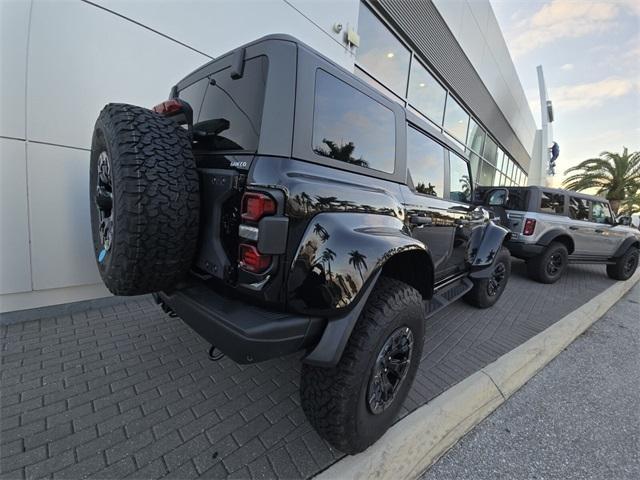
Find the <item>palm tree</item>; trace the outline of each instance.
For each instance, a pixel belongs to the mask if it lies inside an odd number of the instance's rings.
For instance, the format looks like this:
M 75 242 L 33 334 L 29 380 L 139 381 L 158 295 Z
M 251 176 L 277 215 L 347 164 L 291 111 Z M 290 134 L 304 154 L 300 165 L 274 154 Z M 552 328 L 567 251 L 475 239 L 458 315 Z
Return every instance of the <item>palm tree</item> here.
M 365 270 L 368 268 L 365 260 L 367 257 L 356 250 L 352 250 L 349 254 L 350 257 L 348 262 L 357 270 L 361 277 L 361 280 L 364 282 L 362 271 L 363 266 Z
M 332 277 L 331 268 L 331 262 L 336 259 L 335 258 L 336 253 L 332 250 L 328 248 L 326 248 L 321 255 L 320 259 L 322 263 L 326 263 L 329 275 L 329 279 L 333 278 Z
M 605 195 L 610 202 L 613 211 L 617 214 L 621 203 L 630 192 L 637 191 L 640 187 L 640 152 L 628 153 L 626 146 L 621 154 L 605 151 L 600 154 L 599 158 L 593 158 L 585 160 L 579 164 L 566 170 L 564 175 L 575 172 L 563 181 L 563 186 L 569 190 L 580 191 L 596 188 L 596 195 Z
M 314 234 L 318 235 L 322 242 L 324 243 L 330 238 L 330 234 L 327 231 L 321 224 L 317 223 L 316 223 L 313 230 Z
M 634 189 L 630 189 L 627 193 L 625 200 L 622 203 L 622 213 L 630 216 L 634 213 L 640 212 L 640 190 Z

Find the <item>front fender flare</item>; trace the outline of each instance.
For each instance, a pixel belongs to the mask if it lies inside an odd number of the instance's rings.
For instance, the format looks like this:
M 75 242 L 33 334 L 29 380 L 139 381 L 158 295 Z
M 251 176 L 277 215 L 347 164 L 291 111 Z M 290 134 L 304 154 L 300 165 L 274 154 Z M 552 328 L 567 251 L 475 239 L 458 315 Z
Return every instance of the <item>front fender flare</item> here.
M 504 240 L 510 235 L 509 230 L 490 221 L 474 228 L 471 233 L 466 255 L 466 261 L 471 270 L 470 278 L 483 278 L 490 273 L 491 269 L 487 267 L 492 266 L 495 258 L 503 244 Z

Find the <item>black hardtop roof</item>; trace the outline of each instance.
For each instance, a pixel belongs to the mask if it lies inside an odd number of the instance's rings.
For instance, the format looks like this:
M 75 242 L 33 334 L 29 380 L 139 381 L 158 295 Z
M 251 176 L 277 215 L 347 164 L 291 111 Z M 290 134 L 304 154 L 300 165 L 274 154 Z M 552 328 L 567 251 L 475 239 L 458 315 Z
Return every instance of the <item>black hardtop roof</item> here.
M 375 91 L 377 94 L 386 95 L 383 91 L 376 89 L 364 80 L 308 45 L 297 38 L 288 34 L 276 33 L 264 36 L 240 46 L 219 56 L 204 64 L 184 77 L 174 88 L 175 91 L 185 87 L 184 83 L 189 79 L 190 83 L 199 72 L 208 68 L 211 64 L 231 55 L 237 50 L 245 48 L 265 42 L 275 40 L 291 42 L 312 54 L 318 56 L 346 73 L 364 89 Z M 402 105 L 397 104 L 405 113 L 405 117 L 407 122 L 427 133 L 450 150 L 468 161 L 468 154 L 457 143 L 446 136 L 429 122 L 423 118 Z M 389 95 L 385 96 L 395 102 Z

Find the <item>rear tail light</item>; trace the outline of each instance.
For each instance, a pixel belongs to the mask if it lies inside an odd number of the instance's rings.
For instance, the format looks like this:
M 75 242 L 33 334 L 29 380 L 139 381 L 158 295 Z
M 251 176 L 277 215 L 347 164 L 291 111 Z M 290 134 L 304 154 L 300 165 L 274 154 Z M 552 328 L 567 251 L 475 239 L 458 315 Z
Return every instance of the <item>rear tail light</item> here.
M 243 220 L 256 221 L 267 215 L 271 215 L 276 213 L 276 203 L 272 198 L 265 194 L 260 193 L 248 192 L 243 195 L 242 201 L 241 216 Z
M 175 99 L 171 99 L 161 103 L 153 107 L 153 111 L 162 115 L 171 115 L 180 111 L 183 109 L 183 105 L 179 100 Z
M 265 255 L 260 253 L 255 246 L 244 243 L 239 245 L 239 258 L 240 266 L 246 270 L 255 273 L 260 273 L 265 271 L 271 264 L 271 255 Z
M 523 235 L 528 236 L 533 235 L 535 228 L 536 224 L 536 220 L 535 219 L 527 218 L 525 221 L 523 231 Z

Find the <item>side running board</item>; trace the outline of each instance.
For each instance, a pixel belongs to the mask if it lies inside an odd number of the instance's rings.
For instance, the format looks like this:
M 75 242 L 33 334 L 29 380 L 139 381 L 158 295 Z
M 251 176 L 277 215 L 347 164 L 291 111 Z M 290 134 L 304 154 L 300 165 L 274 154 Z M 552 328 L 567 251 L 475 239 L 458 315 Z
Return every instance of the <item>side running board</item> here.
M 436 291 L 431 299 L 425 301 L 425 307 L 426 315 L 425 319 L 429 318 L 447 306 L 460 298 L 473 288 L 473 283 L 469 278 L 464 277 L 449 284 Z

